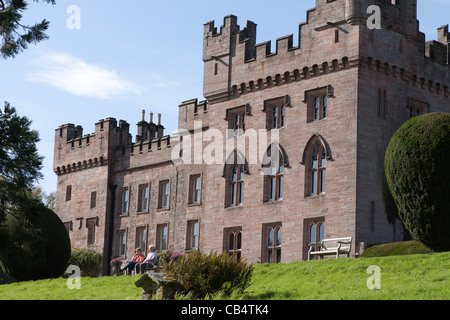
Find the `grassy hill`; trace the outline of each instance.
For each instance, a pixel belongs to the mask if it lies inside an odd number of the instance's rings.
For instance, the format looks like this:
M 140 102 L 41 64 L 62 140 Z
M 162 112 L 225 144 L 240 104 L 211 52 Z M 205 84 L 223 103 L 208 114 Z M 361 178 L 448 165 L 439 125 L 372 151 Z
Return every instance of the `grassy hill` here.
M 413 300 L 446 300 L 450 299 L 450 253 L 433 254 L 351 259 L 331 259 L 300 262 L 282 265 L 258 265 L 255 271 L 254 282 L 249 289 L 248 299 L 271 299 L 340 300 L 394 300 L 398 299 Z M 369 278 L 372 274 L 367 273 L 369 266 L 376 266 L 380 268 L 381 290 L 370 290 L 367 285 Z
M 393 256 L 401 255 L 422 254 L 432 253 L 434 252 L 423 244 L 417 241 L 406 241 L 404 242 L 397 242 L 375 245 L 369 248 L 363 252 L 362 257 L 368 258 L 372 257 L 376 257 Z
M 343 258 L 338 260 L 330 259 L 310 261 L 306 261 L 275 265 L 264 264 L 256 265 L 252 284 L 248 290 L 247 299 L 266 300 L 272 299 L 279 300 L 325 300 L 329 299 L 362 300 L 394 300 L 398 299 L 411 300 L 450 300 L 450 253 L 425 254 L 370 258 L 347 259 Z M 120 276 L 122 277 L 81 278 L 81 290 L 68 290 L 65 279 L 47 280 L 0 285 L 0 299 L 9 300 L 29 299 L 34 300 L 137 300 L 141 299 L 141 289 L 136 287 L 134 283 L 139 276 Z M 370 266 L 376 266 L 380 268 L 381 290 L 370 290 L 367 286 L 367 282 L 371 274 L 366 272 Z

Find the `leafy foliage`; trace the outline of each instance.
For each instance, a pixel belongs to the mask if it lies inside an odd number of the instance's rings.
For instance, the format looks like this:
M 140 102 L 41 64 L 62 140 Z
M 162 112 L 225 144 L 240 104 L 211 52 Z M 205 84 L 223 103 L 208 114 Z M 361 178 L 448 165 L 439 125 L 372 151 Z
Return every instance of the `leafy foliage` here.
M 0 110 L 0 265 L 5 273 L 18 280 L 33 280 L 60 276 L 65 271 L 70 254 L 70 239 L 63 224 L 57 215 L 43 204 L 41 198 L 33 191 L 33 183 L 41 177 L 42 157 L 38 155 L 36 144 L 39 140 L 38 133 L 30 128 L 31 122 L 28 118 L 19 116 L 14 108 L 6 101 L 4 108 Z M 0 0 L 0 5 L 5 3 Z
M 56 204 L 56 192 L 51 192 L 53 193 L 48 194 L 40 187 L 33 187 L 31 191 L 30 192 L 30 198 L 34 199 L 39 200 L 48 208 L 53 211 L 55 210 Z
M 49 21 L 45 20 L 32 26 L 24 25 L 21 22 L 23 15 L 23 11 L 27 10 L 28 4 L 26 0 L 0 0 L 0 33 L 2 37 L 2 41 L 0 51 L 1 56 L 5 59 L 10 57 L 14 58 L 18 53 L 28 48 L 28 44 L 37 43 L 49 38 L 45 32 L 49 26 Z M 47 3 L 56 4 L 56 0 L 42 0 Z M 19 33 L 18 29 L 22 29 L 24 32 L 23 34 Z M 32 0 L 38 2 L 40 0 Z
M 181 253 L 173 253 L 172 251 L 168 250 L 162 252 L 158 252 L 158 256 L 160 257 L 160 262 L 163 267 L 167 266 L 170 262 L 175 261 L 183 256 L 183 254 Z
M 165 264 L 164 272 L 170 277 L 174 278 L 178 283 L 178 293 L 184 295 L 188 295 L 193 298 L 200 299 L 214 295 L 220 292 L 225 295 L 229 296 L 233 293 L 242 293 L 249 287 L 253 271 L 253 264 L 248 264 L 245 260 L 232 258 L 225 252 L 221 254 L 211 253 L 207 255 L 194 251 L 191 254 L 184 255 Z
M 385 158 L 385 167 L 387 183 L 399 210 L 399 215 L 406 228 L 414 239 L 423 243 L 435 251 L 450 251 L 450 245 L 450 196 L 450 161 L 450 114 L 442 113 L 431 113 L 411 119 L 402 126 L 393 136 L 387 150 Z
M 18 205 L 28 201 L 32 184 L 42 176 L 41 171 L 43 158 L 38 155 L 36 144 L 39 140 L 38 132 L 30 129 L 31 121 L 26 117 L 22 117 L 17 114 L 15 108 L 10 106 L 9 102 L 5 102 L 4 110 L 0 109 L 0 222 L 5 218 L 7 214 L 14 214 Z
M 68 265 L 74 265 L 78 266 L 81 270 L 81 277 L 98 277 L 101 270 L 101 266 L 102 260 L 101 254 L 89 249 L 84 249 L 76 248 L 72 250 L 71 255 L 69 260 Z

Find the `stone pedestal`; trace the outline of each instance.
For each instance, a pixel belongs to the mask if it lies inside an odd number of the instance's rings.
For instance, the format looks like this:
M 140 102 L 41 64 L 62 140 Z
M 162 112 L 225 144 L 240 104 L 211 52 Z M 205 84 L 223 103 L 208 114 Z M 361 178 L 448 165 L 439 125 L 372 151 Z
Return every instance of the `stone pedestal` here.
M 142 287 L 143 291 L 142 300 L 173 300 L 176 292 L 176 281 L 168 278 L 161 273 L 148 272 L 138 279 L 134 284 L 138 287 Z

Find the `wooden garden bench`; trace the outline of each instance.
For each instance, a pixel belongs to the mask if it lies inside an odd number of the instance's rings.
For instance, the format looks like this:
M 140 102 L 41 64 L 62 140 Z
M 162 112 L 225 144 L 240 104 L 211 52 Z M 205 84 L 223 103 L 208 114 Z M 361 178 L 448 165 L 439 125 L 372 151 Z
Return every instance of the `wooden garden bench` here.
M 318 243 L 310 243 L 309 245 L 308 258 L 310 261 L 312 256 L 319 256 L 322 258 L 327 255 L 336 255 L 336 260 L 340 254 L 346 254 L 349 258 L 351 250 L 352 237 L 344 237 L 346 238 L 325 239 Z

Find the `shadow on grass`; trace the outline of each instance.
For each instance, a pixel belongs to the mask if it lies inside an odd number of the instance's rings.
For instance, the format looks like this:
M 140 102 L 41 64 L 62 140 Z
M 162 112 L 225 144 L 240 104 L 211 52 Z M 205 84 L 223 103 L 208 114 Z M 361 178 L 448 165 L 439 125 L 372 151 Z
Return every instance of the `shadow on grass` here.
M 298 299 L 298 298 L 294 293 L 290 292 L 279 292 L 271 290 L 260 293 L 250 292 L 247 293 L 246 298 L 248 300 L 281 300 Z

